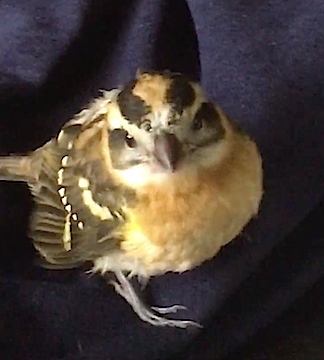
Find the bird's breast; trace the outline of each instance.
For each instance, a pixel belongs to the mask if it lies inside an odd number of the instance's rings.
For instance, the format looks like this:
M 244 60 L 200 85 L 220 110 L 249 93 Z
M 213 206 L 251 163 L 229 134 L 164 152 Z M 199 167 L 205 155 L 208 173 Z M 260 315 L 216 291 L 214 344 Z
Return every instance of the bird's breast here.
M 244 153 L 230 159 L 222 166 L 215 169 L 202 169 L 194 176 L 184 176 L 162 186 L 154 185 L 147 185 L 138 192 L 136 206 L 126 209 L 127 221 L 122 229 L 124 240 L 121 245 L 127 256 L 138 259 L 148 270 L 149 275 L 155 275 L 169 271 L 177 271 L 181 272 L 192 268 L 211 258 L 226 244 L 238 235 L 244 226 L 257 211 L 262 194 L 261 160 L 254 146 L 248 149 L 249 154 Z M 245 161 L 247 154 L 249 161 Z

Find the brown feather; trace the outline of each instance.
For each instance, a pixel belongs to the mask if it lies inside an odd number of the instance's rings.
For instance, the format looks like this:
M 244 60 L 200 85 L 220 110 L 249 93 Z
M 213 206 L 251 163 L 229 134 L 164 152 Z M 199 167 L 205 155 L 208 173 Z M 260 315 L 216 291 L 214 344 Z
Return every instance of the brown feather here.
M 195 174 L 180 174 L 171 181 L 163 186 L 149 185 L 142 188 L 138 194 L 138 202 L 136 207 L 128 210 L 127 214 L 130 218 L 130 223 L 125 227 L 126 239 L 123 246 L 130 256 L 138 256 L 149 267 L 160 266 L 159 262 L 165 262 L 164 267 L 171 271 L 181 271 L 189 269 L 214 256 L 220 248 L 237 236 L 252 216 L 257 213 L 262 192 L 261 159 L 253 142 L 246 137 L 236 135 L 233 139 L 231 151 L 216 168 L 202 168 Z M 142 235 L 137 234 L 139 228 Z

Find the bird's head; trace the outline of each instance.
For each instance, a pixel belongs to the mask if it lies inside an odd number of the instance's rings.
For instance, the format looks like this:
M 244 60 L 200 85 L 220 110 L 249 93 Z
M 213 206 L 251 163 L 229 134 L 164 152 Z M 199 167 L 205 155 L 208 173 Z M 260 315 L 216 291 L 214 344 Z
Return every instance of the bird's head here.
M 152 182 L 161 182 L 182 172 L 196 171 L 202 166 L 208 166 L 217 162 L 225 151 L 227 136 L 231 129 L 226 118 L 217 107 L 207 100 L 199 84 L 178 73 L 162 72 L 164 73 L 145 73 L 137 74 L 136 78 L 125 86 L 119 93 L 108 114 L 109 124 L 109 149 L 112 166 L 117 175 L 127 184 L 131 186 L 138 186 Z

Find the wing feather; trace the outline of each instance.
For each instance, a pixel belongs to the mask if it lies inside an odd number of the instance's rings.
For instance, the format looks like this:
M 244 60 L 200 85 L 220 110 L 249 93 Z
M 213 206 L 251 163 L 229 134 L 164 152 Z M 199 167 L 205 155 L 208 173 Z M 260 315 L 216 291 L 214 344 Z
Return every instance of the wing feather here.
M 69 126 L 74 128 L 72 132 L 67 126 L 59 139 L 54 139 L 43 148 L 41 165 L 37 183 L 30 184 L 35 200 L 35 207 L 31 217 L 30 226 L 30 236 L 33 240 L 36 248 L 47 262 L 46 267 L 68 268 L 76 266 L 85 261 L 92 260 L 106 252 L 119 247 L 120 239 L 114 235 L 114 231 L 122 220 L 116 217 L 103 221 L 93 214 L 83 203 L 82 190 L 78 185 L 78 178 L 88 176 L 91 184 L 91 190 L 95 193 L 97 188 L 104 188 L 107 193 L 113 190 L 107 178 L 105 184 L 98 184 L 103 177 L 98 175 L 105 163 L 100 161 L 100 157 L 96 161 L 91 159 L 87 162 L 78 152 L 66 147 L 86 130 L 81 126 L 76 126 L 74 122 Z M 118 211 L 120 200 L 119 196 L 114 201 L 115 195 L 101 196 L 96 199 L 109 199 L 102 205 Z M 71 239 L 71 248 L 68 252 L 64 246 L 63 238 L 67 230 Z M 62 168 L 61 183 L 58 185 L 58 173 Z M 63 167 L 62 159 L 68 155 L 68 161 Z M 58 191 L 64 187 L 63 196 Z M 112 193 L 116 193 L 115 187 Z

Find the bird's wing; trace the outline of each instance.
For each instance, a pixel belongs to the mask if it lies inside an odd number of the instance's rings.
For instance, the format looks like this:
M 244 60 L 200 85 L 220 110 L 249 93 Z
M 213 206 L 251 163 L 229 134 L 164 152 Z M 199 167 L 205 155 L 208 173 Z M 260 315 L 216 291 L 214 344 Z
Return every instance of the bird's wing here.
M 38 176 L 38 182 L 29 184 L 35 199 L 35 208 L 32 214 L 30 224 L 30 236 L 33 240 L 36 248 L 51 267 L 66 268 L 76 266 L 81 262 L 92 260 L 106 252 L 119 248 L 120 239 L 115 234 L 115 230 L 124 221 L 122 209 L 123 195 L 112 182 L 107 171 L 106 164 L 101 155 L 101 148 L 104 138 L 103 132 L 107 131 L 103 125 L 106 120 L 99 113 L 99 117 L 85 123 L 81 121 L 74 121 L 67 124 L 59 134 L 57 138 L 52 140 L 44 146 L 41 152 L 42 162 Z

